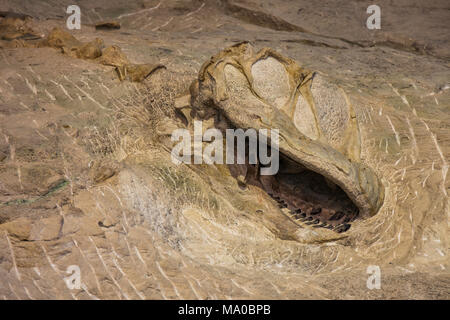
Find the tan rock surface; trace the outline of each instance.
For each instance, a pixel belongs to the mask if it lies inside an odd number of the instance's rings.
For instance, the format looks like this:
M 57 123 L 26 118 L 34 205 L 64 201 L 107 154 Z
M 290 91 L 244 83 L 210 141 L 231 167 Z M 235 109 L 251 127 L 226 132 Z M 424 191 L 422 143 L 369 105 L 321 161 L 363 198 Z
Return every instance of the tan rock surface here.
M 71 48 L 103 39 L 105 46 L 100 57 L 95 45 L 85 49 L 86 55 L 97 59 L 79 59 L 36 44 L 39 40 L 3 40 L 0 44 L 0 299 L 209 299 L 220 298 L 315 299 L 448 299 L 450 290 L 449 263 L 449 188 L 448 175 L 450 106 L 448 16 L 448 2 L 437 0 L 427 4 L 419 1 L 378 1 L 382 9 L 382 30 L 367 31 L 364 2 L 338 1 L 319 7 L 308 1 L 168 1 L 144 2 L 98 1 L 82 4 L 82 28 L 65 34 L 55 45 Z M 303 99 L 296 102 L 294 114 L 275 112 L 287 135 L 309 136 L 314 145 L 327 149 L 316 162 L 320 168 L 332 151 L 352 168 L 360 163 L 378 178 L 385 191 L 382 205 L 374 214 L 356 218 L 348 231 L 342 233 L 297 222 L 259 185 L 246 182 L 244 169 L 218 165 L 175 165 L 171 160 L 170 128 L 191 128 L 192 119 L 203 118 L 208 125 L 226 128 L 226 123 L 207 120 L 213 109 L 239 106 L 190 101 L 186 95 L 209 97 L 190 83 L 201 81 L 211 57 L 240 42 L 249 40 L 256 54 L 266 46 L 306 70 L 317 73 Z M 244 74 L 254 76 L 254 91 L 267 101 L 267 111 L 284 106 L 292 91 L 282 63 L 265 58 Z M 0 11 L 20 12 L 36 18 L 26 23 L 35 34 L 46 37 L 55 27 L 65 31 L 64 1 L 27 3 L 5 0 L 0 2 Z M 126 68 L 131 60 L 134 65 L 165 65 L 157 70 L 144 68 L 139 83 L 119 79 L 115 67 Z M 366 285 L 369 265 L 381 267 L 381 290 L 369 290 Z M 71 265 L 80 266 L 82 287 L 70 290 L 64 280 Z M 355 180 L 325 169 L 322 173 L 343 187 L 352 186 Z M 96 22 L 118 20 L 122 29 L 113 31 L 95 30 Z M 241 71 L 227 68 L 239 92 L 247 88 Z M 293 143 L 291 154 L 308 164 L 301 152 L 306 149 Z M 252 126 L 248 110 L 242 114 L 242 125 Z M 312 100 L 318 124 L 302 119 L 313 119 Z M 242 98 L 253 102 L 254 97 L 243 93 Z M 254 113 L 262 116 L 265 111 L 255 108 Z

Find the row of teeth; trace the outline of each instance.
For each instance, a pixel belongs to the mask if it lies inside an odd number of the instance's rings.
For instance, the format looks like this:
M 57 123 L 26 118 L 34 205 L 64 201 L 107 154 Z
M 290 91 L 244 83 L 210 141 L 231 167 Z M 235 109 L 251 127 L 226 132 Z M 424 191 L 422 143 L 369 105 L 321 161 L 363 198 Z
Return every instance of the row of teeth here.
M 346 217 L 341 224 L 334 226 L 328 223 L 322 221 L 314 216 L 322 212 L 322 208 L 315 208 L 311 210 L 310 214 L 305 213 L 299 208 L 292 211 L 290 210 L 289 212 L 294 219 L 303 222 L 307 225 L 313 225 L 314 228 L 326 228 L 334 231 L 338 233 L 344 232 L 350 229 L 351 225 L 349 224 L 350 218 Z M 279 197 L 268 194 L 274 199 L 278 202 L 281 209 L 288 208 L 288 204 L 284 200 Z M 338 211 L 328 220 L 333 221 L 340 220 L 345 214 L 342 212 Z

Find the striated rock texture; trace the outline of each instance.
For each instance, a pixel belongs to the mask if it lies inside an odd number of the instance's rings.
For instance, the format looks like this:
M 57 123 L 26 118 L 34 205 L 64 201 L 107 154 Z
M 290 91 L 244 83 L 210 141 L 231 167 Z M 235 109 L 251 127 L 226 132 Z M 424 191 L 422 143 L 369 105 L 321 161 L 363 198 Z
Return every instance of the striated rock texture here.
M 449 187 L 448 176 L 450 108 L 448 2 L 436 0 L 426 4 L 420 1 L 382 1 L 382 30 L 366 29 L 366 4 L 359 1 L 337 1 L 321 6 L 305 1 L 127 1 L 94 1 L 81 5 L 82 29 L 67 31 L 62 13 L 71 2 L 63 1 L 22 2 L 2 0 L 0 4 L 0 235 L 0 298 L 7 299 L 376 299 L 448 299 L 450 290 L 449 263 Z M 173 164 L 171 132 L 181 128 L 192 133 L 195 120 L 203 120 L 203 129 L 280 129 L 280 173 L 270 178 L 258 175 L 258 168 L 250 165 Z M 369 290 L 367 267 L 380 266 L 382 288 Z M 75 265 L 80 271 L 80 287 L 73 287 L 69 281 Z M 118 22 L 121 29 L 97 29 L 95 25 L 108 21 Z

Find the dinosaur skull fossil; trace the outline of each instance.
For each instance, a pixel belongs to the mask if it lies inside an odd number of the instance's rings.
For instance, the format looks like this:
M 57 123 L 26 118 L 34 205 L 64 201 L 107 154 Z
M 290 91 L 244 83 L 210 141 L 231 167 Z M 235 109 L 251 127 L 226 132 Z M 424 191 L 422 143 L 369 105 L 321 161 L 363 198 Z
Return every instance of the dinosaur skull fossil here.
M 280 170 L 273 176 L 258 175 L 258 165 L 230 165 L 230 172 L 238 178 L 242 172 L 245 177 L 245 183 L 260 187 L 279 203 L 279 207 L 289 209 L 283 211 L 291 218 L 313 226 L 327 228 L 340 233 L 349 230 L 351 222 L 358 218 L 367 218 L 376 214 L 384 200 L 384 187 L 374 172 L 360 161 L 360 139 L 358 125 L 351 103 L 343 90 L 325 80 L 322 76 L 303 69 L 294 61 L 270 49 L 263 49 L 256 53 L 250 43 L 241 43 L 224 50 L 202 65 L 198 79 L 190 86 L 189 117 L 214 121 L 214 127 L 221 129 L 231 128 L 254 129 L 279 129 Z M 188 103 L 180 105 L 180 109 L 186 107 Z

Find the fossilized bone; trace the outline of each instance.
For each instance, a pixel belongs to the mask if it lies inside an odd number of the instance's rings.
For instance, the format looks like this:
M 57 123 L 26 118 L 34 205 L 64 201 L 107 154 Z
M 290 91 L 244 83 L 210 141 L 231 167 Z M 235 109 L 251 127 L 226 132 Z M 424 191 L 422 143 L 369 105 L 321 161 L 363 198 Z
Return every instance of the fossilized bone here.
M 359 145 L 360 141 L 357 122 L 353 109 L 343 90 L 331 85 L 321 85 L 313 91 L 316 74 L 300 67 L 296 62 L 271 49 L 267 48 L 255 53 L 250 43 L 241 43 L 224 50 L 205 63 L 200 70 L 198 80 L 191 85 L 190 106 L 195 117 L 205 120 L 214 118 L 217 127 L 223 128 L 223 121 L 229 126 L 245 129 L 280 129 L 279 150 L 284 164 L 279 177 L 271 178 L 257 178 L 253 183 L 260 186 L 281 203 L 280 208 L 287 207 L 296 218 L 324 227 L 333 228 L 339 232 L 345 231 L 350 227 L 347 223 L 358 217 L 366 218 L 374 215 L 382 205 L 384 197 L 384 188 L 380 180 L 372 170 L 359 161 Z M 329 198 L 343 198 L 344 194 L 335 185 L 341 188 L 357 208 L 352 208 L 352 204 L 344 201 L 341 207 L 332 205 L 322 210 L 321 201 L 327 202 Z M 346 123 L 342 126 L 327 125 L 326 120 L 334 114 L 346 113 Z M 177 107 L 190 117 L 191 112 L 186 112 L 187 100 L 185 96 Z M 316 193 L 306 190 L 311 187 L 315 188 L 318 184 L 323 184 L 322 189 Z M 330 113 L 321 119 L 319 113 Z M 309 186 L 301 187 L 306 181 Z M 281 178 L 287 184 L 279 183 Z M 319 97 L 315 96 L 314 92 L 319 92 Z M 328 196 L 319 195 L 328 192 Z

